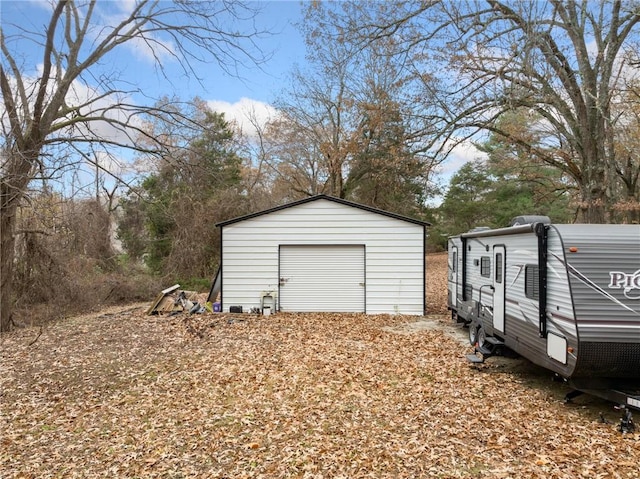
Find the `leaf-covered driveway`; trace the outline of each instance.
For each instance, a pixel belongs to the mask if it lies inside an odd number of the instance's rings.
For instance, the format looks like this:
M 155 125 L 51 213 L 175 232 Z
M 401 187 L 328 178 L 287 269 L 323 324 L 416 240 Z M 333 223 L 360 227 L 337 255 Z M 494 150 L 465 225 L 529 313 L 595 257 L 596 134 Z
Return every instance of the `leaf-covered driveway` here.
M 464 478 L 637 478 L 640 470 L 640 441 L 638 435 L 621 435 L 614 424 L 601 424 L 591 409 L 562 403 L 564 390 L 559 386 L 541 386 L 500 363 L 475 368 L 465 362 L 466 347 L 445 331 L 449 327 L 444 319 L 429 319 L 437 328 L 410 327 L 423 318 L 326 314 L 254 316 L 246 315 L 206 315 L 188 318 L 146 317 L 142 306 L 60 321 L 49 326 L 32 346 L 37 329 L 20 330 L 1 338 L 0 386 L 0 478 L 155 477 L 163 478 L 204 477 L 412 478 L 417 477 Z

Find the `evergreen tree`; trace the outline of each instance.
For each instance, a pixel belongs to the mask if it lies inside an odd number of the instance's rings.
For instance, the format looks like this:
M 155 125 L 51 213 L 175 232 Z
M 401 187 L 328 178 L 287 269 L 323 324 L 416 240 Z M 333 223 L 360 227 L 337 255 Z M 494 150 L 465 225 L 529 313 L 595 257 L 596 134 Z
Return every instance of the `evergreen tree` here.
M 144 257 L 146 264 L 156 273 L 176 275 L 183 278 L 208 278 L 217 268 L 219 239 L 214 222 L 245 212 L 242 208 L 242 159 L 235 151 L 233 133 L 223 114 L 212 112 L 203 103 L 196 103 L 196 112 L 202 116 L 199 122 L 204 127 L 184 144 L 168 153 L 169 157 L 159 164 L 159 168 L 144 179 L 135 193 L 122 201 L 124 214 L 117 233 L 128 253 L 135 257 Z

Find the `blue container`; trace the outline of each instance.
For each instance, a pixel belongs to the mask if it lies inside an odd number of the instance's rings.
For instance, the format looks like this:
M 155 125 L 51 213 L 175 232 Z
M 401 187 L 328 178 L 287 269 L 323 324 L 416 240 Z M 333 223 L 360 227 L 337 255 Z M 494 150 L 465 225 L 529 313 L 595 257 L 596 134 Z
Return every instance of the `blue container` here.
M 221 307 L 220 302 L 214 302 L 213 305 L 213 311 L 215 312 L 219 312 L 221 311 Z

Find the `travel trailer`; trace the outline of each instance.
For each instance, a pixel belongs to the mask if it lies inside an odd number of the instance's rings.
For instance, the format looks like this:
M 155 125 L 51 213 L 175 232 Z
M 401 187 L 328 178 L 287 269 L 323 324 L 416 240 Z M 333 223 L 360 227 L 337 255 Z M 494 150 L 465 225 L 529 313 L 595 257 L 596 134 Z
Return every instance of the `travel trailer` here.
M 498 229 L 479 228 L 450 238 L 448 242 L 448 306 L 454 320 L 468 324 L 470 342 L 476 353 L 468 356 L 469 361 L 479 362 L 508 348 L 564 379 L 574 390 L 566 396 L 568 400 L 583 391 L 640 410 L 640 225 L 582 224 L 552 224 L 547 217 L 524 216 L 513 219 L 511 226 Z

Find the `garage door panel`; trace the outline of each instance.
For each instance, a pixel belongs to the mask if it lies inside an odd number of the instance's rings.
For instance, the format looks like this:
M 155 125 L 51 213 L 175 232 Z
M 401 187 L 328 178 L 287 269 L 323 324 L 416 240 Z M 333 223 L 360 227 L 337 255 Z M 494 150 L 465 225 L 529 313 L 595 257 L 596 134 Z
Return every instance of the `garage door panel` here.
M 307 312 L 365 312 L 365 249 L 363 245 L 283 245 L 280 248 L 280 309 L 284 311 Z

